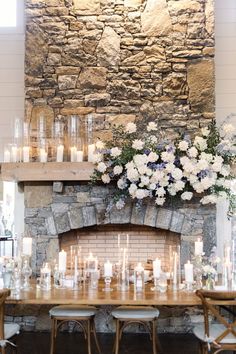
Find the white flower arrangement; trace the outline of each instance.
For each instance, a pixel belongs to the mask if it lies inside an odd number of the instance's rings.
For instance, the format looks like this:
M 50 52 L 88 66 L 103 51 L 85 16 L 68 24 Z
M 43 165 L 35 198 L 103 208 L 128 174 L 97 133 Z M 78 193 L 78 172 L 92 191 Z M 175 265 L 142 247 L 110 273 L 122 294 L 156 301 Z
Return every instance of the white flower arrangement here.
M 230 187 L 230 182 L 233 177 L 230 171 L 231 165 L 235 160 L 235 133 L 233 133 L 233 127 L 228 124 L 219 130 L 213 120 L 208 127 L 201 130 L 201 134 L 192 140 L 187 136 L 183 136 L 173 141 L 162 141 L 158 140 L 157 124 L 149 121 L 146 131 L 139 133 L 135 123 L 129 123 L 125 126 L 118 126 L 113 129 L 113 140 L 106 142 L 96 142 L 97 154 L 99 158 L 95 159 L 95 169 L 93 177 L 94 181 L 102 180 L 106 185 L 112 181 L 116 181 L 117 191 L 115 198 L 115 204 L 118 209 L 123 208 L 128 197 L 140 201 L 146 198 L 155 198 L 155 203 L 161 207 L 169 197 L 177 196 L 186 201 L 190 201 L 195 194 L 201 194 L 201 204 L 215 203 L 220 199 L 229 199 L 231 212 L 235 202 Z

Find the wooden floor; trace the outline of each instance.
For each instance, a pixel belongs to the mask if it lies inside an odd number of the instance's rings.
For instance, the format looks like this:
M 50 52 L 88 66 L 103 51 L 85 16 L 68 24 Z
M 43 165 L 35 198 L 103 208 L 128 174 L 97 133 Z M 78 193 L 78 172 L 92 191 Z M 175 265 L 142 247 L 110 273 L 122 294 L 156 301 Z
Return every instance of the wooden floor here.
M 162 348 L 162 354 L 198 354 L 198 344 L 194 336 L 189 334 L 179 335 L 181 334 L 173 335 L 163 334 L 165 335 L 160 335 L 160 340 Z M 50 343 L 49 333 L 21 333 L 17 339 L 18 349 L 17 354 L 49 354 L 49 341 Z M 121 344 L 120 354 L 152 354 L 151 343 L 148 336 L 143 334 L 124 334 Z M 54 354 L 87 354 L 85 343 L 81 334 L 75 333 L 71 334 L 65 333 L 60 333 L 58 337 L 56 353 Z M 114 336 L 109 334 L 104 335 L 99 335 L 99 339 L 103 354 L 112 354 L 112 351 Z M 97 354 L 96 349 L 92 353 Z

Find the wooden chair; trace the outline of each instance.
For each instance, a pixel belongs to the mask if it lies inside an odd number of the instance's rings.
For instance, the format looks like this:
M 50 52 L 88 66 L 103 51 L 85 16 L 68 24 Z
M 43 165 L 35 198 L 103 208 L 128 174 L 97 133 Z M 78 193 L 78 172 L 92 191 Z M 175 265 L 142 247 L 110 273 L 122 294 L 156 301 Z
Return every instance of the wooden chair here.
M 57 334 L 58 329 L 66 322 L 75 322 L 82 330 L 87 341 L 88 350 L 88 354 L 91 354 L 91 333 L 93 333 L 95 341 L 99 354 L 102 354 L 99 345 L 96 334 L 94 319 L 97 309 L 92 306 L 87 306 L 65 305 L 57 306 L 52 308 L 49 312 L 51 319 L 52 326 L 51 331 L 51 337 L 50 354 L 54 354 L 55 346 L 55 341 Z
M 147 328 L 150 334 L 150 338 L 152 341 L 153 354 L 157 354 L 157 348 L 158 344 L 157 337 L 157 319 L 159 315 L 159 310 L 153 307 L 147 306 L 121 306 L 112 311 L 112 314 L 115 319 L 116 323 L 116 336 L 114 348 L 115 354 L 119 354 L 119 344 L 121 339 L 122 333 L 125 328 L 132 323 L 136 323 L 141 324 Z
M 6 298 L 10 295 L 10 290 L 8 289 L 2 289 L 4 290 L 0 290 L 0 351 L 2 354 L 6 354 L 6 347 L 8 344 L 12 346 L 13 347 L 16 353 L 16 345 L 9 341 L 12 337 L 19 333 L 20 329 L 19 325 L 15 323 L 5 323 L 4 320 L 4 314 L 5 302 Z
M 236 351 L 236 320 L 232 314 L 232 306 L 236 306 L 236 291 L 217 291 L 197 290 L 196 295 L 199 296 L 202 302 L 204 314 L 204 324 L 195 326 L 193 331 L 196 337 L 200 340 L 201 350 L 201 354 L 206 354 L 214 351 L 215 354 L 225 350 L 232 351 Z M 214 318 L 211 324 L 210 322 L 210 316 Z

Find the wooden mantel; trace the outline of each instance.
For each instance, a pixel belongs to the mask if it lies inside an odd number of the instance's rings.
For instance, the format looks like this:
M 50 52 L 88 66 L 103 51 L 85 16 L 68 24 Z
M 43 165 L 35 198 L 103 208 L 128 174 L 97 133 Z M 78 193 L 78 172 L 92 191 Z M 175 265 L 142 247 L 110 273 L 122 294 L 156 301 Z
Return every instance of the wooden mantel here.
M 89 181 L 94 169 L 94 165 L 90 162 L 78 162 L 73 163 L 69 162 L 49 162 L 47 163 L 34 162 L 30 163 L 1 163 L 1 180 L 6 181 L 24 182 L 29 181 Z

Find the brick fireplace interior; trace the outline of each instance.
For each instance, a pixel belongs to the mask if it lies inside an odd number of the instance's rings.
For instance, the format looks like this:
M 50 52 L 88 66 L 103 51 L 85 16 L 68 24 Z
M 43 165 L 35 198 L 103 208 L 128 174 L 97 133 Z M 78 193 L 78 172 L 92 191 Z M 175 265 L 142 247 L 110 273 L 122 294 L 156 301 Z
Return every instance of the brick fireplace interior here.
M 59 245 L 60 249 L 64 249 L 70 256 L 70 250 L 71 246 L 76 245 L 80 246 L 82 257 L 87 257 L 90 251 L 97 256 L 100 263 L 102 263 L 108 259 L 115 264 L 118 260 L 118 234 L 120 234 L 120 247 L 126 247 L 127 233 L 129 236 L 129 261 L 133 264 L 140 262 L 145 263 L 158 257 L 162 262 L 162 268 L 165 272 L 169 270 L 169 252 L 170 246 L 174 247 L 180 244 L 180 234 L 167 230 L 163 230 L 147 226 L 127 224 L 111 224 L 109 225 L 98 225 L 70 231 L 59 235 Z M 67 266 L 70 267 L 70 259 Z

